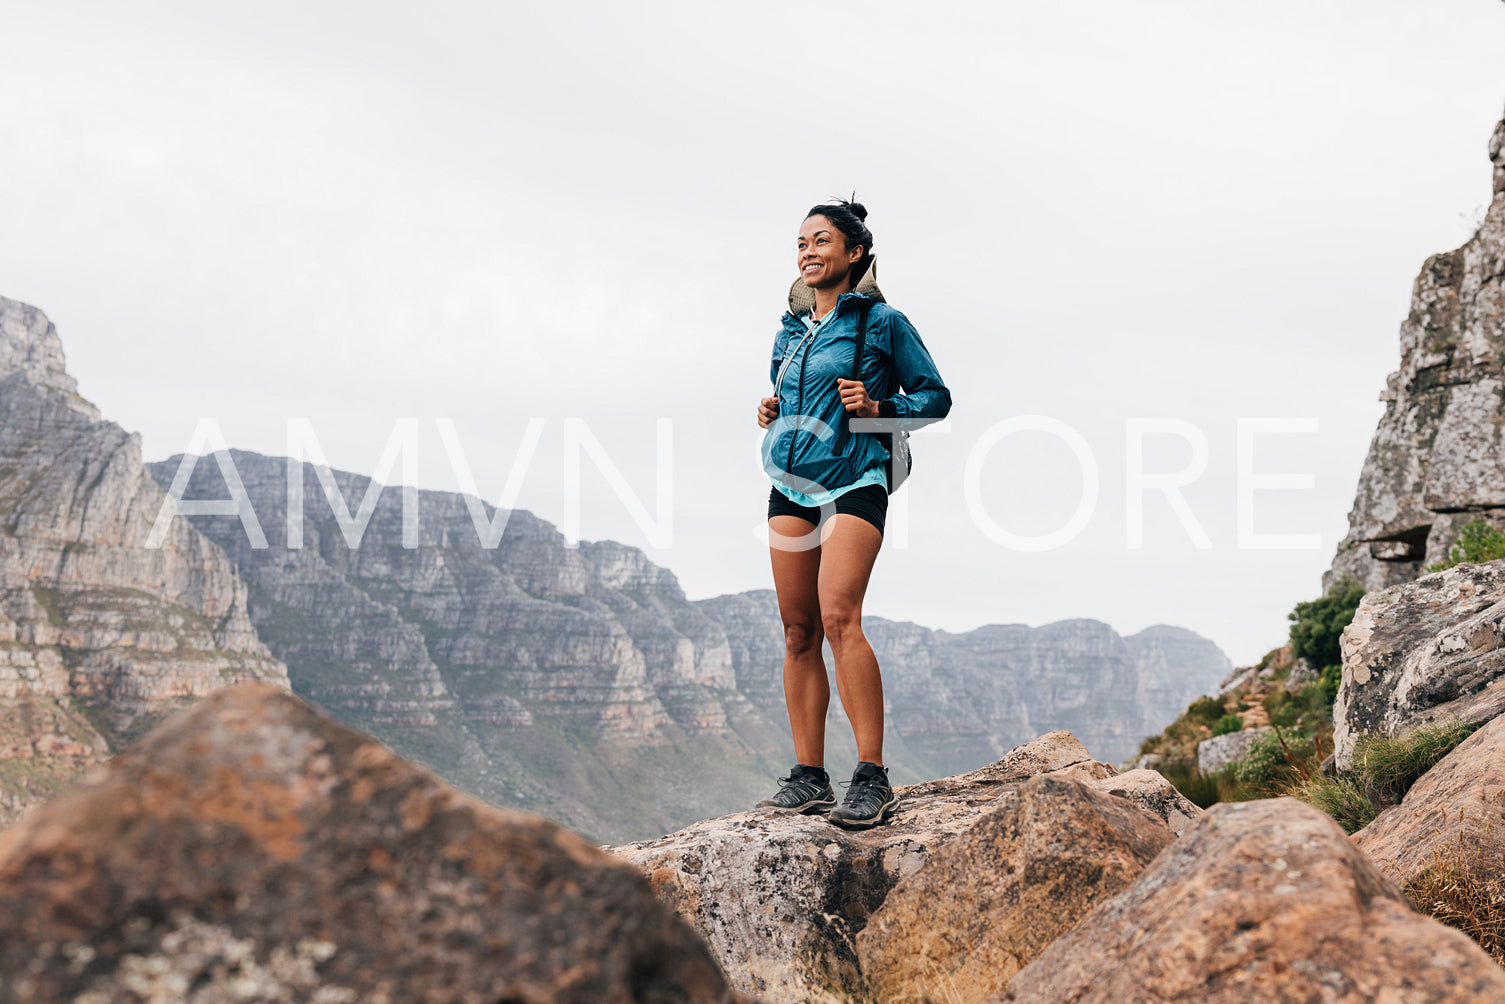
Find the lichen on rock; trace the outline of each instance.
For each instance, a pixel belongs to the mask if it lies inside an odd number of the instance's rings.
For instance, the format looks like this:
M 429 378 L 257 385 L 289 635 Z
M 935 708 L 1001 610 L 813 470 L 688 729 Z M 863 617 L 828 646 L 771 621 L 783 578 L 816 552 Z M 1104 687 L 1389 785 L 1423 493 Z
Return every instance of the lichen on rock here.
M 738 999 L 693 931 L 658 901 L 640 873 L 583 838 L 541 817 L 495 809 L 455 791 L 362 733 L 346 728 L 281 689 L 253 684 L 221 689 L 162 725 L 95 776 L 38 809 L 0 837 L 0 998 L 23 1001 L 213 1000 L 411 1002 L 567 1001 L 582 1004 L 729 1004 Z

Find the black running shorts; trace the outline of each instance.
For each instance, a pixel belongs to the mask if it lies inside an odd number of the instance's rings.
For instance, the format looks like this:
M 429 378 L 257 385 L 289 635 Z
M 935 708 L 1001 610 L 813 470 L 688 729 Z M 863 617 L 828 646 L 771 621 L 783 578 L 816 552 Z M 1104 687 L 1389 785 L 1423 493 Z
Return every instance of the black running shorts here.
M 870 484 L 845 492 L 832 503 L 835 513 L 843 513 L 856 516 L 870 523 L 883 534 L 889 498 L 886 486 L 882 484 Z M 821 508 L 803 506 L 791 500 L 775 487 L 770 490 L 768 517 L 783 515 L 797 516 L 818 527 L 820 523 Z

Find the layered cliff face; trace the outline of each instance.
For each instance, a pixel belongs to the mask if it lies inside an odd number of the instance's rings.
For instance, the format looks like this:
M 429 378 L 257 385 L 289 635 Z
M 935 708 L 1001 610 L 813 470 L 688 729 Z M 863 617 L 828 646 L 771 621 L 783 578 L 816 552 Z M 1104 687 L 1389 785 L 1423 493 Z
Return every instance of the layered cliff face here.
M 1212 692 L 1231 664 L 1215 644 L 1185 629 L 1158 625 L 1124 638 L 1103 622 L 1087 619 L 1066 620 L 1034 628 L 1023 625 L 991 625 L 961 634 L 930 630 L 911 623 L 864 617 L 864 629 L 881 665 L 885 681 L 886 731 L 921 762 L 926 777 L 962 772 L 993 760 L 1018 743 L 1044 732 L 1067 729 L 1079 737 L 1096 758 L 1119 763 L 1131 757 L 1143 736 L 1165 727 L 1193 697 Z M 781 684 L 782 643 L 775 592 L 761 590 L 697 602 L 725 629 L 738 688 L 785 725 Z
M 8 822 L 179 706 L 228 683 L 262 679 L 287 687 L 285 669 L 259 641 L 246 613 L 246 588 L 222 552 L 184 522 L 175 520 L 160 548 L 146 545 L 165 494 L 144 471 L 138 437 L 103 419 L 67 373 L 56 327 L 37 309 L 0 297 L 0 722 L 0 824 Z
M 1324 590 L 1343 574 L 1355 576 L 1371 591 L 1417 577 L 1425 566 L 1445 558 L 1463 524 L 1478 518 L 1505 529 L 1505 125 L 1502 121 L 1490 139 L 1489 154 L 1493 162 L 1493 200 L 1477 233 L 1460 248 L 1428 259 L 1415 283 L 1410 313 L 1400 330 L 1401 362 L 1379 397 L 1387 403 L 1361 473 L 1348 531 L 1323 582 Z
M 634 549 L 607 540 L 568 547 L 558 530 L 524 510 L 511 511 L 496 548 L 484 548 L 470 506 L 486 521 L 498 518 L 493 507 L 454 493 L 417 491 L 412 547 L 404 547 L 402 487 L 383 486 L 364 531 L 343 531 L 313 466 L 303 466 L 302 546 L 288 547 L 287 459 L 234 450 L 225 455 L 245 491 L 268 546 L 257 548 L 238 516 L 187 516 L 226 551 L 249 585 L 249 611 L 262 638 L 288 664 L 294 691 L 494 803 L 538 810 L 596 836 L 646 836 L 763 796 L 784 759 L 771 725 L 736 688 L 726 636 L 711 618 L 687 602 L 674 576 Z M 228 479 L 213 457 L 194 459 L 184 499 L 226 499 Z M 333 471 L 345 511 L 356 512 L 373 482 L 363 476 Z M 161 485 L 171 486 L 183 457 L 149 465 Z

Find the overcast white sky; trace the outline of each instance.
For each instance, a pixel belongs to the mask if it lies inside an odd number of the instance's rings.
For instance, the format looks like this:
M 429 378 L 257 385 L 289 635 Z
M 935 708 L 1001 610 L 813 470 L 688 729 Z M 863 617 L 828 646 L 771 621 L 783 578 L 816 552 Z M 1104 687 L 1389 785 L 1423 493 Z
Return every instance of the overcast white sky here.
M 1425 258 L 1465 240 L 1491 194 L 1486 142 L 1505 105 L 1505 6 L 1494 0 L 1119 0 L 1046 4 L 600 4 L 0 3 L 0 294 L 41 306 L 57 324 L 82 393 L 142 440 L 149 461 L 185 450 L 201 417 L 215 418 L 231 446 L 284 455 L 289 418 L 309 418 L 332 465 L 371 474 L 396 422 L 417 418 L 423 487 L 458 487 L 435 420 L 452 419 L 483 496 L 498 500 L 531 417 L 546 420 L 517 502 L 556 523 L 564 516 L 566 421 L 580 418 L 651 516 L 658 512 L 655 422 L 671 421 L 672 539 L 659 547 L 588 458 L 582 468 L 581 534 L 643 545 L 697 597 L 771 585 L 766 549 L 755 536 L 768 496 L 753 415 L 794 268 L 793 239 L 809 206 L 853 191 L 868 206 L 884 292 L 918 327 L 954 394 L 951 421 L 915 437 L 906 547 L 891 533 L 874 575 L 866 612 L 957 631 L 988 623 L 1098 617 L 1125 633 L 1163 622 L 1202 632 L 1243 664 L 1283 641 L 1292 604 L 1315 597 L 1345 523 L 1415 276 Z M 1162 494 L 1145 495 L 1143 548 L 1126 541 L 1126 429 L 1134 418 L 1177 418 L 1206 434 L 1207 471 L 1183 493 L 1212 546 L 1199 549 Z M 1043 415 L 1079 432 L 1098 469 L 1098 498 L 1081 533 L 1055 549 L 1029 553 L 996 542 L 970 513 L 965 488 L 969 454 L 989 520 L 1016 535 L 1045 534 L 1066 524 L 1084 487 L 1070 448 L 1039 431 L 986 442 L 1005 420 Z M 1319 536 L 1317 548 L 1257 551 L 1237 545 L 1237 429 L 1240 418 L 1314 419 L 1316 433 L 1254 436 L 1253 472 L 1312 476 L 1312 488 L 1253 492 L 1254 531 Z M 1143 469 L 1174 473 L 1192 458 L 1182 438 L 1151 436 Z

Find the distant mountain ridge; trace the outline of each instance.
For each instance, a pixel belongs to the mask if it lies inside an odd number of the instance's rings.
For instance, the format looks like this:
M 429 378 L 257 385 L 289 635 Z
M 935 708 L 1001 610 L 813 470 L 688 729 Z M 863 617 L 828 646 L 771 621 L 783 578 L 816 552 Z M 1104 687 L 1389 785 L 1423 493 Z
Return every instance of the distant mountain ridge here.
M 886 732 L 902 738 L 935 777 L 971 769 L 991 761 L 1026 739 L 1061 728 L 1074 732 L 1098 758 L 1122 763 L 1135 753 L 1142 738 L 1176 717 L 1189 698 L 1213 690 L 1230 664 L 1215 644 L 1184 628 L 1156 625 L 1124 638 L 1100 620 L 1070 619 L 1036 627 L 1019 624 L 989 625 L 964 633 L 950 633 L 875 617 L 864 617 L 864 630 L 879 659 L 885 682 Z M 696 602 L 727 632 L 739 689 L 784 724 L 781 686 L 782 636 L 774 590 L 758 590 Z M 840 718 L 839 701 L 832 708 Z
M 400 491 L 384 488 L 357 549 L 349 548 L 309 466 L 304 468 L 303 549 L 285 548 L 286 459 L 231 449 L 231 457 L 271 546 L 254 549 L 236 517 L 188 517 L 221 546 L 248 583 L 250 616 L 271 649 L 288 664 L 294 690 L 492 801 L 539 810 L 594 834 L 647 832 L 736 808 L 760 797 L 793 757 L 782 693 L 782 631 L 771 589 L 688 602 L 675 577 L 636 549 L 606 540 L 569 547 L 554 526 L 521 509 L 512 512 L 496 549 L 482 548 L 464 497 L 450 492 L 419 491 L 419 545 L 403 548 Z M 1075 620 L 1039 627 L 996 625 L 957 635 L 870 616 L 863 623 L 886 675 L 888 748 L 898 776 L 916 780 L 978 766 L 1045 730 L 1072 728 L 1100 756 L 1126 760 L 1141 740 L 1225 675 L 1229 662 L 1212 643 L 1180 628 L 1155 627 L 1123 639 L 1101 621 Z M 185 499 L 225 498 L 225 481 L 212 457 L 196 460 Z M 829 742 L 833 766 L 855 754 L 836 699 Z M 367 490 L 368 477 L 335 470 L 334 478 L 351 509 Z M 171 484 L 182 455 L 148 466 L 160 484 Z M 601 785 L 626 797 L 601 800 Z

